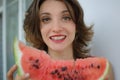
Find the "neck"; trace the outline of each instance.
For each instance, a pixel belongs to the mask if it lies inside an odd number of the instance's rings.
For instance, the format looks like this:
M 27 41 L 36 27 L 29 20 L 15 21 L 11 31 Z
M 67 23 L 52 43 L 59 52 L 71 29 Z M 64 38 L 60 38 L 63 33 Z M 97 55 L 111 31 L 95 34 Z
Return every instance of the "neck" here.
M 50 49 L 49 48 L 48 53 L 51 57 L 52 59 L 57 60 L 73 60 L 74 59 L 73 56 L 73 50 L 71 49 L 68 50 L 68 49 L 61 51 L 55 51 Z

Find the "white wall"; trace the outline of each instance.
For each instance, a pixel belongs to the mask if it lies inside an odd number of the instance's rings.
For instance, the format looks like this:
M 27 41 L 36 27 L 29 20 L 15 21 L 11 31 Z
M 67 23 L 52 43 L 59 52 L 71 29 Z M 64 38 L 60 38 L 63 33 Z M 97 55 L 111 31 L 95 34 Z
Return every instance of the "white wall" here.
M 86 24 L 88 24 L 89 25 L 94 23 L 94 32 L 95 32 L 92 45 L 92 49 L 91 54 L 98 56 L 103 56 L 109 59 L 113 66 L 115 76 L 115 80 L 120 80 L 120 75 L 119 77 L 120 73 L 120 0 L 79 0 L 79 1 L 83 8 L 85 13 L 85 20 Z

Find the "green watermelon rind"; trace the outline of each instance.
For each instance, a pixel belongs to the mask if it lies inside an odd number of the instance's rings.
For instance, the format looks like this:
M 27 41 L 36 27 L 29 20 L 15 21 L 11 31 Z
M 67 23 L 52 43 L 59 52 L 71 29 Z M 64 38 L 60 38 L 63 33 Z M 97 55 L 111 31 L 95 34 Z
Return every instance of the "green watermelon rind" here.
M 108 60 L 106 60 L 106 68 L 103 74 L 99 79 L 100 80 L 104 80 L 106 77 L 108 73 L 110 65 Z
M 14 53 L 15 63 L 16 63 L 18 67 L 17 71 L 18 75 L 23 75 L 23 73 L 24 73 L 22 69 L 21 63 L 20 60 L 21 62 L 22 53 L 20 49 L 19 48 L 19 44 L 17 38 L 15 38 L 14 43 Z

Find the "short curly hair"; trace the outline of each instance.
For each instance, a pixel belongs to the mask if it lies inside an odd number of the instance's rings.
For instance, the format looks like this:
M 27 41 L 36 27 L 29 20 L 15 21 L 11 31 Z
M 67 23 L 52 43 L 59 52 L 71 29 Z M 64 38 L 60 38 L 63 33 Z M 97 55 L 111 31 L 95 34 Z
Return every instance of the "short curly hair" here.
M 85 25 L 84 18 L 84 13 L 82 8 L 77 0 L 57 0 L 59 1 L 63 1 L 65 4 L 73 20 L 76 25 L 76 31 L 75 38 L 73 42 L 73 49 L 74 57 L 75 59 L 80 58 L 85 58 L 89 56 L 89 53 L 90 49 L 88 47 L 89 44 L 88 43 L 92 40 L 93 34 L 92 26 L 89 26 L 89 27 Z M 47 1 L 45 0 L 33 0 L 32 4 L 31 4 L 26 13 L 25 19 L 24 21 L 24 25 L 23 25 L 26 36 L 27 43 L 28 41 L 32 46 L 41 50 L 43 50 L 47 51 L 47 46 L 44 42 L 41 35 L 40 28 L 40 20 L 39 15 L 40 7 L 44 1 Z M 72 12 L 71 10 L 72 7 Z M 73 12 L 73 17 L 72 15 Z

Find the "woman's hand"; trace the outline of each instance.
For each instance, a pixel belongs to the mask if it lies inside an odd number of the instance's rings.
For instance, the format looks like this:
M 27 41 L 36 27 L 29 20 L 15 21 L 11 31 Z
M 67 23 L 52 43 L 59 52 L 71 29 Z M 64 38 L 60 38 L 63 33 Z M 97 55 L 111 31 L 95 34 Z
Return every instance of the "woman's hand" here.
M 13 76 L 14 73 L 17 69 L 17 65 L 13 65 L 9 70 L 7 74 L 7 79 L 10 80 L 30 80 L 29 74 L 28 73 L 22 76 L 20 76 L 16 75 L 15 79 Z

